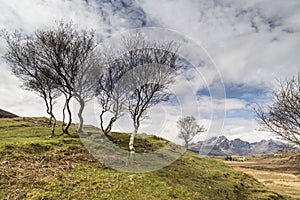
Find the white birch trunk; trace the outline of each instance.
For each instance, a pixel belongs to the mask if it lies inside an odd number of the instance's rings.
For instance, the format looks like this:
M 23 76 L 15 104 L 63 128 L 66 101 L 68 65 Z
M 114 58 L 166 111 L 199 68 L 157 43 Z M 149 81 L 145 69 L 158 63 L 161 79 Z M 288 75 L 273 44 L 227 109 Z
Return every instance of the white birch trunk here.
M 139 127 L 135 126 L 133 133 L 132 133 L 130 138 L 129 145 L 130 154 L 134 154 L 135 152 L 134 143 L 135 135 L 137 134 L 138 128 Z

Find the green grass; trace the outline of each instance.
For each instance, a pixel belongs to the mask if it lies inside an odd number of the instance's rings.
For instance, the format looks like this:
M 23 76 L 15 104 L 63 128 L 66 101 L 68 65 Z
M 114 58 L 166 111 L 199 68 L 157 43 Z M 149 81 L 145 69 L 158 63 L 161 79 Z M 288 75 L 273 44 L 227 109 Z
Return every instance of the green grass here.
M 268 191 L 260 182 L 245 174 L 234 170 L 220 161 L 205 157 L 201 157 L 191 152 L 187 152 L 173 163 L 161 169 L 145 173 L 133 173 L 118 171 L 104 165 L 94 158 L 84 147 L 79 138 L 61 136 L 53 138 L 49 137 L 50 129 L 45 118 L 17 118 L 15 119 L 0 119 L 0 199 L 117 199 L 143 199 L 147 200 L 168 199 L 217 199 L 285 199 L 281 195 Z M 136 141 L 137 155 L 147 152 L 153 152 L 169 145 L 177 146 L 159 137 L 142 134 Z M 111 133 L 108 138 L 126 153 L 128 144 L 129 134 L 123 133 Z M 167 155 L 164 159 L 170 158 L 174 155 Z M 75 127 L 71 127 L 71 132 L 75 132 Z

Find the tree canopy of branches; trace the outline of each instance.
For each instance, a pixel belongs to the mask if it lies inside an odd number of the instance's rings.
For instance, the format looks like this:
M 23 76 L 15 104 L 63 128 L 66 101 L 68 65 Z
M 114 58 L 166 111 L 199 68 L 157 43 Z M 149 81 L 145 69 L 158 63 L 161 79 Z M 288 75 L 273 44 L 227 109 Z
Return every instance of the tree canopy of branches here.
M 298 76 L 293 78 L 289 80 L 279 81 L 279 89 L 273 92 L 273 104 L 266 106 L 258 105 L 254 107 L 254 111 L 256 115 L 258 123 L 266 130 L 271 131 L 275 136 L 292 144 L 300 145 L 300 73 L 298 73 Z
M 140 126 L 140 122 L 146 117 L 146 110 L 163 101 L 167 101 L 171 94 L 168 88 L 174 81 L 175 71 L 179 68 L 179 64 L 177 62 L 178 54 L 177 56 L 178 46 L 173 41 L 169 42 L 160 42 L 148 41 L 139 33 L 135 35 L 124 39 L 125 52 L 122 56 L 123 66 L 127 66 L 128 70 L 123 76 L 122 78 L 128 88 L 127 92 L 127 102 L 128 110 L 132 120 L 134 129 L 129 142 L 129 148 L 131 153 L 135 153 L 134 140 Z
M 104 70 L 100 77 L 96 94 L 101 107 L 100 120 L 100 127 L 104 134 L 108 134 L 111 130 L 114 122 L 127 111 L 133 120 L 133 125 L 134 129 L 129 142 L 129 148 L 132 153 L 135 152 L 134 145 L 134 138 L 138 131 L 141 121 L 145 118 L 146 110 L 162 101 L 168 101 L 170 94 L 167 87 L 174 81 L 175 72 L 179 67 L 177 62 L 178 54 L 177 56 L 178 46 L 175 42 L 156 42 L 146 40 L 140 32 L 133 34 L 123 38 L 122 48 L 117 55 L 114 49 L 111 54 L 105 55 Z M 110 113 L 110 117 L 106 126 L 104 125 L 105 113 Z M 106 52 L 111 51 L 107 48 Z
M 187 150 L 190 143 L 196 135 L 200 134 L 200 133 L 205 131 L 204 127 L 199 125 L 197 122 L 196 118 L 192 116 L 181 117 L 177 122 L 177 125 L 180 131 L 178 137 L 184 140 L 185 144 L 185 147 Z
M 46 30 L 39 30 L 35 32 L 35 45 L 38 57 L 41 63 L 49 68 L 54 76 L 49 78 L 53 78 L 61 91 L 65 97 L 65 103 L 64 110 L 67 109 L 69 121 L 63 130 L 64 133 L 69 134 L 68 129 L 72 122 L 72 115 L 70 107 L 70 99 L 74 96 L 74 92 L 76 87 L 76 78 L 78 74 L 81 67 L 84 67 L 84 65 L 88 60 L 91 53 L 92 53 L 96 46 L 94 39 L 94 32 L 80 31 L 76 29 L 75 25 L 71 24 L 60 23 L 57 27 Z
M 85 63 L 79 68 L 78 73 L 76 77 L 75 88 L 74 93 L 74 97 L 78 102 L 80 106 L 78 112 L 79 124 L 77 128 L 77 132 L 82 132 L 83 130 L 84 119 L 83 116 L 83 111 L 87 102 L 93 99 L 96 94 L 97 83 L 100 75 L 102 73 L 102 69 L 99 64 L 100 62 L 99 57 L 95 53 L 91 53 L 91 54 Z
M 79 31 L 74 24 L 61 22 L 55 27 L 52 27 L 35 31 L 34 35 L 28 36 L 22 41 L 14 39 L 17 37 L 7 37 L 8 48 L 8 52 L 5 57 L 8 62 L 12 65 L 13 69 L 19 69 L 17 73 L 22 74 L 24 70 L 30 69 L 37 72 L 38 75 L 40 72 L 42 77 L 46 77 L 55 85 L 55 89 L 59 90 L 65 96 L 65 102 L 63 112 L 63 122 L 65 118 L 65 109 L 67 109 L 68 117 L 69 121 L 66 125 L 62 127 L 64 133 L 69 134 L 68 130 L 72 122 L 72 115 L 70 107 L 70 99 L 75 96 L 75 89 L 80 87 L 75 83 L 78 82 L 78 76 L 80 72 L 84 72 L 86 70 L 81 68 L 88 65 L 86 61 L 89 61 L 96 46 L 94 39 L 94 31 Z M 77 92 L 76 96 L 79 101 L 86 98 L 79 98 L 80 95 L 86 96 L 81 92 Z M 33 78 L 35 82 L 39 82 L 37 78 Z M 27 84 L 27 81 L 23 81 Z
M 106 135 L 111 131 L 113 124 L 119 117 L 123 115 L 126 109 L 126 94 L 128 89 L 122 78 L 123 75 L 127 72 L 127 68 L 123 64 L 123 62 L 119 59 L 113 59 L 106 56 L 106 61 L 103 65 L 104 68 L 100 76 L 98 84 L 96 91 L 96 96 L 101 107 L 101 112 L 99 117 L 100 119 L 100 127 L 103 133 Z M 105 126 L 105 116 L 109 118 L 108 122 Z M 109 113 L 111 115 L 105 115 Z
M 54 100 L 60 95 L 60 91 L 57 89 L 57 85 L 53 79 L 49 79 L 48 76 L 53 76 L 48 68 L 40 64 L 39 60 L 37 60 L 36 51 L 34 51 L 34 43 L 30 40 L 23 40 L 22 36 L 18 33 L 12 34 L 6 33 L 5 36 L 8 51 L 3 57 L 11 67 L 13 74 L 22 80 L 24 88 L 36 92 L 44 100 L 46 107 L 46 112 L 50 115 L 50 119 L 49 124 L 53 124 L 52 125 L 51 135 L 54 136 L 55 132 L 56 122 L 56 117 L 54 116 L 53 109 Z M 53 123 L 52 122 L 53 118 Z

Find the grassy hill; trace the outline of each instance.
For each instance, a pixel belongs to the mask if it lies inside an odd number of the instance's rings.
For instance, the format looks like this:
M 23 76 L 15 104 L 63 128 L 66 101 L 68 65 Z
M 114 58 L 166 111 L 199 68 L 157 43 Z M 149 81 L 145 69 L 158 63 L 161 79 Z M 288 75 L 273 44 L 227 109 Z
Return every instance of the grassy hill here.
M 187 152 L 179 159 L 168 166 L 159 170 L 145 173 L 131 173 L 118 171 L 104 165 L 89 154 L 82 144 L 80 138 L 63 137 L 49 138 L 50 129 L 45 118 L 15 118 L 13 119 L 0 119 L 0 199 L 118 199 L 143 199 L 147 200 L 168 199 L 246 199 L 286 199 L 282 196 L 270 191 L 255 179 L 241 172 L 236 171 L 222 162 L 214 159 L 199 156 L 191 152 Z M 138 151 L 153 151 L 170 142 L 154 136 L 149 137 L 141 137 L 137 139 Z M 129 135 L 124 133 L 112 133 L 110 139 L 126 150 Z

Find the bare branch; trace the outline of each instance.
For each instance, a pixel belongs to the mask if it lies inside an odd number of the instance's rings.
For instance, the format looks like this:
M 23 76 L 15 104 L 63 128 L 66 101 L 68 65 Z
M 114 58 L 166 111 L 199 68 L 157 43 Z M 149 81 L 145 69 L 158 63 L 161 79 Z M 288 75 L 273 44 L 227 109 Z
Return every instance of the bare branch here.
M 175 71 L 180 67 L 177 62 L 178 54 L 177 56 L 178 47 L 174 41 L 164 42 L 148 41 L 141 32 L 139 32 L 132 36 L 123 38 L 124 52 L 121 57 L 122 65 L 127 69 L 126 74 L 122 77 L 123 81 L 127 86 L 129 92 L 127 92 L 127 102 L 128 110 L 133 122 L 134 131 L 133 132 L 130 139 L 129 146 L 131 153 L 134 153 L 134 138 L 138 131 L 141 122 L 146 116 L 146 110 L 161 102 L 169 100 L 170 94 L 168 90 L 169 85 L 174 82 Z
M 280 138 L 289 142 L 293 144 L 300 145 L 300 72 L 297 77 L 294 77 L 290 80 L 279 81 L 279 89 L 273 92 L 273 98 L 274 96 L 273 104 L 266 107 L 259 105 L 255 106 L 254 109 L 255 115 L 256 113 L 257 120 L 262 127 L 270 131 Z
M 75 25 L 71 23 L 60 22 L 56 27 L 51 27 L 47 29 L 37 30 L 34 35 L 24 36 L 18 33 L 11 35 L 7 34 L 6 39 L 8 47 L 8 51 L 4 57 L 8 62 L 12 68 L 13 73 L 21 79 L 24 83 L 25 87 L 33 89 L 43 96 L 50 93 L 39 90 L 44 90 L 45 85 L 53 84 L 55 87 L 55 91 L 59 91 L 65 95 L 65 104 L 69 119 L 67 125 L 63 128 L 65 133 L 68 134 L 68 129 L 72 122 L 72 117 L 69 103 L 72 97 L 75 96 L 76 81 L 87 87 L 88 84 L 82 84 L 86 82 L 80 73 L 85 72 L 85 66 L 91 66 L 86 62 L 89 61 L 96 46 L 94 39 L 94 31 L 79 31 Z M 76 93 L 78 98 L 80 96 L 84 100 L 88 99 L 87 94 L 81 90 L 81 93 Z M 43 82 L 43 86 L 36 89 L 41 82 L 37 77 L 42 77 Z
M 53 77 L 52 72 L 38 61 L 36 47 L 32 40 L 28 39 L 28 37 L 22 36 L 21 33 L 16 32 L 13 34 L 6 33 L 5 37 L 7 44 L 7 52 L 4 56 L 4 58 L 10 66 L 14 74 L 23 81 L 23 87 L 28 90 L 35 91 L 44 101 L 46 106 L 46 110 L 50 117 L 49 125 L 53 120 L 51 135 L 54 136 L 55 129 L 56 123 L 56 119 L 54 115 L 53 110 L 54 99 L 60 96 L 60 91 L 56 88 L 58 87 L 54 80 L 48 77 Z

